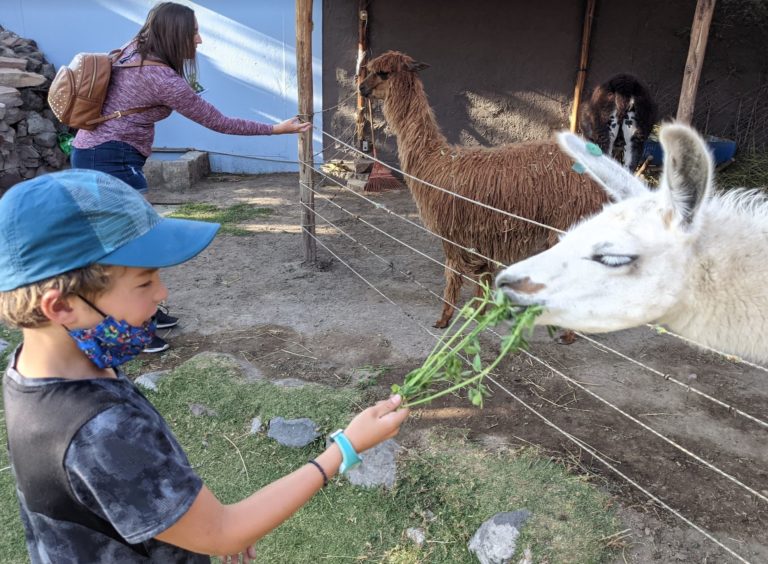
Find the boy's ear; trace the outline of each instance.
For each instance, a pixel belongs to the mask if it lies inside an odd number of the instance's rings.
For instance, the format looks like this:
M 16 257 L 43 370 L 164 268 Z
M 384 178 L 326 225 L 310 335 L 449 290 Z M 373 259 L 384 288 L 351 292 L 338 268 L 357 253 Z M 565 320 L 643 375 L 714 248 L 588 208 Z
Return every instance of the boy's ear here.
M 75 325 L 77 321 L 77 314 L 71 303 L 72 296 L 64 296 L 60 290 L 56 289 L 49 289 L 43 295 L 40 302 L 40 308 L 42 312 L 50 321 L 60 325 Z

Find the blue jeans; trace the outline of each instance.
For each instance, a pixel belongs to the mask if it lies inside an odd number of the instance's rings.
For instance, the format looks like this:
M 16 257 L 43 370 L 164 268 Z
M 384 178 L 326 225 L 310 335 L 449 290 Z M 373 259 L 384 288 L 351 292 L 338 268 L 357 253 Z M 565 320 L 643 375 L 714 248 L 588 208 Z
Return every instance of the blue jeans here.
M 70 160 L 73 168 L 97 170 L 107 173 L 125 182 L 142 194 L 147 193 L 148 185 L 143 170 L 146 158 L 133 147 L 126 143 L 118 141 L 110 141 L 89 149 L 80 149 L 73 147 Z

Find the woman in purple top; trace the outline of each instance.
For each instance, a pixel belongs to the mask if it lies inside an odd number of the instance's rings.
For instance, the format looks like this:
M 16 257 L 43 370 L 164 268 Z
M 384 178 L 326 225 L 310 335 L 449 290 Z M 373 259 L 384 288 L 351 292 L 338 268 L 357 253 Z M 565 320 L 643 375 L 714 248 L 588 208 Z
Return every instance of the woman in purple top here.
M 148 184 L 142 169 L 151 152 L 155 130 L 155 123 L 166 118 L 174 111 L 210 129 L 223 133 L 239 135 L 266 135 L 304 132 L 311 128 L 311 123 L 301 123 L 296 117 L 274 125 L 225 116 L 211 104 L 201 98 L 190 85 L 189 78 L 196 76 L 196 48 L 202 42 L 194 12 L 191 8 L 171 2 L 163 2 L 151 9 L 142 28 L 121 54 L 113 68 L 109 87 L 101 115 L 147 106 L 147 110 L 102 122 L 93 130 L 79 130 L 74 140 L 71 161 L 72 167 L 99 170 L 120 178 L 141 193 L 146 193 Z M 155 319 L 159 328 L 174 327 L 179 320 L 159 308 Z M 144 352 L 160 352 L 168 348 L 168 344 L 156 336 Z M 120 66 L 141 61 L 142 66 Z

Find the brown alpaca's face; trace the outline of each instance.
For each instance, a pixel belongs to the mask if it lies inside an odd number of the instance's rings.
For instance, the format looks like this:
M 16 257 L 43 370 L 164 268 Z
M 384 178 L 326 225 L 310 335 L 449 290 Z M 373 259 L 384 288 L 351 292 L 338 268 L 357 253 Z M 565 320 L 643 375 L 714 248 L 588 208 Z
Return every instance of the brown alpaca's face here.
M 366 67 L 368 73 L 366 77 L 361 83 L 359 89 L 362 96 L 377 99 L 386 100 L 391 86 L 392 78 L 399 73 L 416 73 L 428 67 L 429 65 L 415 61 L 407 55 L 393 51 L 389 51 L 372 60 Z
M 380 70 L 376 71 L 371 68 L 376 59 L 368 67 L 368 75 L 361 83 L 359 88 L 361 95 L 367 98 L 381 99 L 385 99 L 389 88 L 389 78 L 393 71 Z

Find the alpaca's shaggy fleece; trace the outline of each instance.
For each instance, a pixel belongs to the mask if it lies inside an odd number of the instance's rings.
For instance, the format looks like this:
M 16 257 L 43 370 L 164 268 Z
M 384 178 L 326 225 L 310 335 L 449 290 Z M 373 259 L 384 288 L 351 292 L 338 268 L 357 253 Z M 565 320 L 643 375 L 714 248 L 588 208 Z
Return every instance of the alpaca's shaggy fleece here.
M 400 163 L 406 173 L 463 196 L 558 229 L 563 230 L 585 215 L 597 212 L 607 200 L 605 193 L 592 180 L 571 170 L 572 162 L 554 142 L 533 142 L 509 144 L 493 148 L 467 148 L 449 144 L 437 125 L 413 59 L 401 53 L 390 51 L 369 62 L 369 75 L 360 87 L 364 94 L 383 99 L 383 112 L 389 126 L 397 138 Z M 434 233 L 505 265 L 520 260 L 544 250 L 556 242 L 557 233 L 465 201 L 406 177 L 406 182 L 413 195 L 423 224 Z M 467 276 L 488 279 L 499 266 L 455 245 L 443 242 L 446 261 L 446 284 L 442 316 L 434 326 L 446 327 L 459 297 L 462 279 L 453 269 Z

